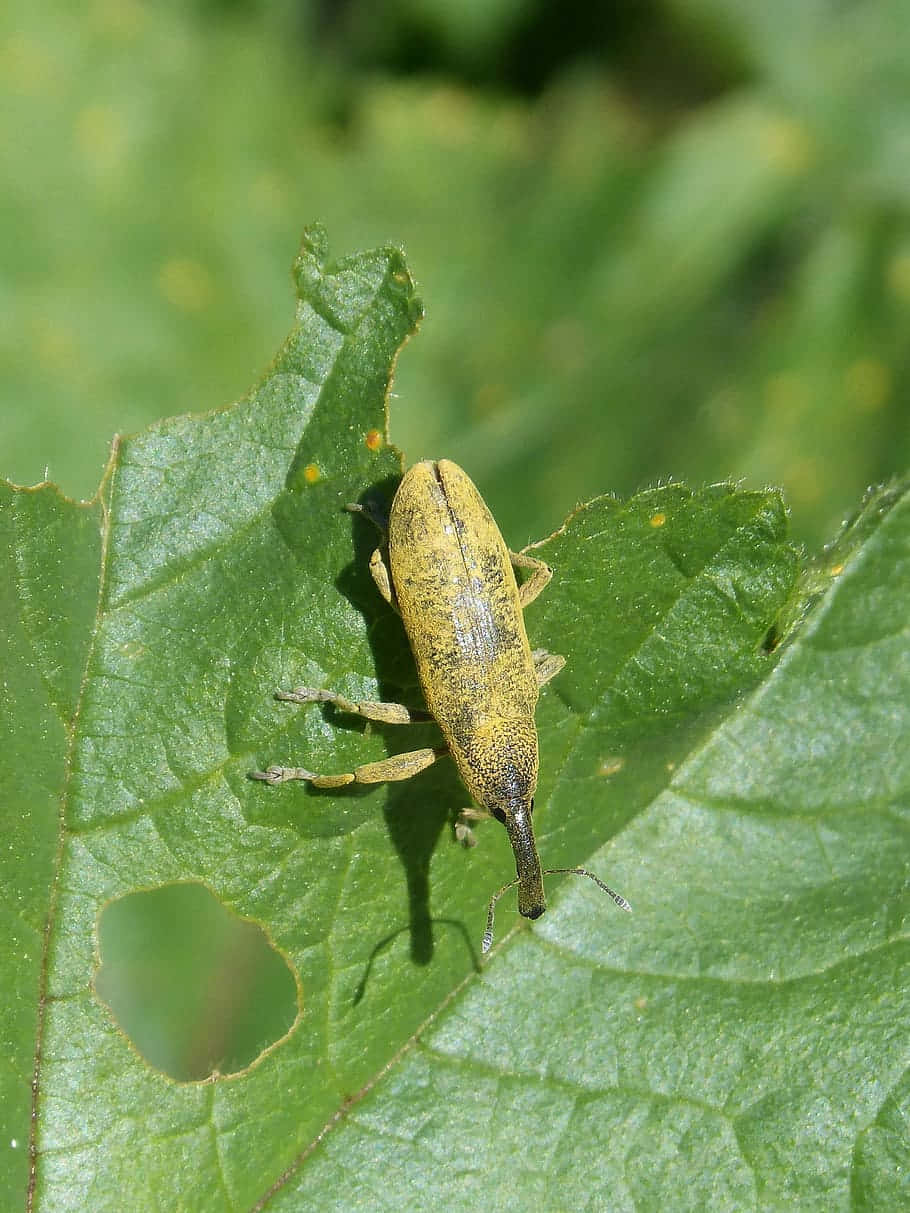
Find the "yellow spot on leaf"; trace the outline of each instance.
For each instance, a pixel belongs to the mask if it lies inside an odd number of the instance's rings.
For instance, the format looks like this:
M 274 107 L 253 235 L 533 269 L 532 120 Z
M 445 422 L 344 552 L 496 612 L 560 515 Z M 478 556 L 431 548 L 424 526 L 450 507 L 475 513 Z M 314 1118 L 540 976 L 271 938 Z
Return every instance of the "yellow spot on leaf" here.
M 383 441 L 381 433 L 375 429 L 371 429 L 365 436 L 365 444 L 369 450 L 376 451 L 381 448 Z
M 317 464 L 308 464 L 304 470 L 304 479 L 309 484 L 316 484 L 321 478 L 321 471 Z
M 655 528 L 662 527 L 666 522 L 666 514 L 662 512 L 658 512 L 651 516 L 649 521 L 651 526 Z

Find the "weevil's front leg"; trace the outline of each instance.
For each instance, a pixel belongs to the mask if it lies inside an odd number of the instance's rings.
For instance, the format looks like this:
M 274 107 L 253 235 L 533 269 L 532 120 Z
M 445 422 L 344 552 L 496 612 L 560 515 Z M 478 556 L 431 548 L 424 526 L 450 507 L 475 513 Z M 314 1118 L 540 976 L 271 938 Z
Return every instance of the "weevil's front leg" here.
M 509 555 L 513 567 L 531 571 L 531 576 L 519 586 L 519 598 L 520 604 L 523 608 L 535 600 L 552 578 L 552 571 L 546 563 L 525 553 L 517 553 L 510 551 Z
M 534 662 L 536 679 L 539 687 L 543 686 L 559 673 L 566 664 L 566 658 L 560 655 L 550 653 L 542 649 L 532 650 L 532 657 Z
M 380 593 L 396 612 L 400 614 L 388 569 L 380 547 L 375 548 L 370 560 L 370 571 Z M 385 514 L 380 515 L 376 507 L 371 504 L 350 503 L 345 507 L 348 511 L 362 514 L 372 522 L 380 532 L 384 543 L 386 539 L 388 519 Z
M 471 827 L 468 822 L 484 820 L 493 816 L 485 809 L 472 806 L 461 810 L 455 823 L 455 838 L 466 847 L 472 847 L 477 845 L 477 840 Z
M 314 773 L 303 768 L 271 766 L 264 771 L 251 772 L 249 777 L 274 785 L 295 780 L 307 781 L 320 788 L 338 788 L 354 782 L 368 784 L 406 780 L 428 767 L 449 752 L 445 746 L 415 750 L 356 767 L 353 772 L 331 775 Z
M 389 571 L 384 559 L 381 548 L 376 548 L 372 554 L 370 562 L 370 572 L 381 595 L 397 613 L 400 613 Z
M 361 716 L 367 719 L 389 724 L 405 724 L 426 722 L 432 719 L 431 715 L 424 711 L 410 709 L 402 704 L 392 702 L 372 701 L 353 701 L 337 693 L 322 689 L 306 687 L 300 687 L 290 691 L 277 691 L 275 697 L 279 700 L 303 704 L 314 702 L 330 703 L 342 711 Z

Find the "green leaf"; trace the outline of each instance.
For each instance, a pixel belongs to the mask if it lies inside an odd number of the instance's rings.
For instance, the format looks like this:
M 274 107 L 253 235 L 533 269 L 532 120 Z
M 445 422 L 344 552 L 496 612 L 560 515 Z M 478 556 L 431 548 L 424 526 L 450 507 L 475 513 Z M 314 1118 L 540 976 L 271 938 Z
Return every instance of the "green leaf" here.
M 36 1067 L 34 1209 L 442 1207 L 471 1209 L 841 1207 L 859 1193 L 871 1208 L 895 1196 L 894 1158 L 906 1157 L 906 796 L 908 519 L 904 485 L 877 496 L 822 561 L 802 574 L 777 494 L 672 486 L 586 505 L 538 549 L 556 577 L 527 615 L 532 642 L 569 658 L 539 705 L 542 771 L 535 821 L 545 867 L 588 866 L 631 900 L 635 913 L 622 916 L 588 881 L 549 877 L 550 912 L 532 927 L 502 899 L 493 954 L 481 969 L 477 953 L 488 897 L 514 870 L 504 831 L 483 824 L 473 851 L 455 845 L 452 826 L 466 794 L 446 763 L 405 784 L 331 792 L 253 782 L 247 773 L 276 761 L 336 772 L 434 738 L 434 729 L 367 728 L 329 710 L 275 701 L 276 687 L 321 684 L 355 698 L 419 698 L 402 626 L 375 591 L 367 567 L 376 532 L 344 503 L 389 498 L 400 465 L 381 437 L 391 366 L 421 312 L 402 256 L 389 248 L 330 263 L 321 232 L 309 232 L 297 263 L 298 323 L 262 384 L 243 402 L 210 416 L 177 418 L 117 444 L 98 501 L 78 507 L 47 487 L 5 490 L 3 775 L 7 928 L 4 1016 L 5 1203 L 17 1208 L 29 1184 L 30 1084 Z M 142 1060 L 93 986 L 112 901 L 196 881 L 234 914 L 259 926 L 293 971 L 300 1004 L 296 1024 L 243 1071 L 181 1083 Z M 186 899 L 184 935 L 206 930 Z M 224 1025 L 202 1021 L 188 1030 L 215 1036 Z M 222 991 L 244 980 L 238 960 Z
M 733 632 L 754 629 L 756 598 L 786 583 L 787 550 L 739 565 L 736 549 L 755 552 L 780 532 L 780 512 L 766 499 L 704 564 L 687 544 L 645 549 L 643 528 L 622 534 L 638 503 L 610 509 L 613 525 L 595 522 L 599 502 L 543 551 L 554 560 L 605 543 L 598 568 L 618 564 L 631 538 L 637 570 L 653 571 L 663 556 L 677 577 L 678 598 L 659 614 L 647 595 L 619 607 L 619 673 L 600 697 L 588 695 L 576 727 L 564 725 L 568 740 L 547 812 L 582 813 L 597 795 L 591 759 L 609 752 L 625 765 L 601 811 L 635 815 L 589 862 L 632 898 L 634 921 L 613 917 L 587 882 L 574 883 L 542 922 L 503 946 L 490 967 L 434 1019 L 408 1052 L 308 1159 L 273 1207 L 342 1209 L 361 1199 L 374 1208 L 398 1208 L 419 1181 L 422 1207 L 511 1210 L 529 1208 L 898 1208 L 907 1204 L 907 1017 L 910 1012 L 910 955 L 908 949 L 907 707 L 910 683 L 906 606 L 910 573 L 910 495 L 905 484 L 874 496 L 854 525 L 800 587 L 801 602 L 827 578 L 827 591 L 757 687 L 695 737 L 675 714 L 701 680 L 702 637 L 690 648 L 691 684 L 671 659 L 661 670 L 651 652 L 675 648 L 673 623 L 726 615 Z M 668 773 L 636 776 L 628 767 L 645 764 L 648 733 L 673 757 Z M 657 717 L 630 746 L 625 739 L 645 686 Z M 593 632 L 597 588 L 610 584 L 593 574 L 577 621 Z M 555 592 L 568 612 L 580 605 L 561 577 Z M 723 694 L 724 670 L 718 662 L 703 689 Z M 750 646 L 730 640 L 745 665 Z M 687 539 L 705 538 L 704 518 Z

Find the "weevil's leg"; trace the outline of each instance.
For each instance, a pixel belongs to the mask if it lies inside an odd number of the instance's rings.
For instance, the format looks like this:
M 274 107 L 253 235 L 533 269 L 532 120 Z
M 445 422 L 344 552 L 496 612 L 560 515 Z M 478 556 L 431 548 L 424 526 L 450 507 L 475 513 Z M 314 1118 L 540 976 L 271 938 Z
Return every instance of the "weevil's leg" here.
M 462 809 L 459 813 L 455 826 L 455 838 L 466 847 L 472 847 L 478 844 L 472 828 L 468 825 L 468 821 L 478 821 L 486 819 L 492 816 L 487 810 L 473 806 Z
M 400 613 L 392 586 L 391 579 L 380 545 L 372 554 L 370 562 L 370 571 L 382 597 L 392 606 L 396 613 Z M 345 507 L 348 511 L 361 514 L 370 520 L 380 532 L 384 544 L 387 536 L 388 516 L 374 503 L 350 503 Z
M 552 578 L 552 571 L 548 565 L 542 561 L 523 553 L 517 553 L 510 551 L 509 555 L 513 567 L 531 571 L 531 575 L 519 588 L 519 598 L 521 607 L 525 607 L 535 600 Z
M 446 747 L 415 750 L 356 767 L 353 772 L 333 775 L 318 774 L 302 768 L 271 766 L 264 771 L 250 772 L 250 778 L 263 781 L 273 785 L 295 780 L 307 781 L 320 788 L 337 788 L 354 782 L 366 784 L 406 780 L 433 764 L 438 759 L 449 752 Z
M 397 613 L 400 613 L 393 587 L 389 571 L 384 559 L 381 548 L 376 548 L 371 556 L 370 565 L 370 572 L 381 595 Z
M 344 508 L 349 512 L 362 514 L 381 532 L 384 542 L 388 527 L 388 512 L 375 502 L 367 502 L 365 503 L 349 503 Z
M 559 673 L 566 664 L 566 660 L 563 656 L 549 653 L 541 648 L 532 652 L 538 686 L 543 686 Z
M 352 701 L 342 695 L 327 690 L 307 687 L 300 687 L 290 691 L 277 691 L 275 697 L 279 700 L 303 704 L 314 702 L 330 703 L 344 712 L 362 716 L 367 719 L 389 724 L 405 724 L 426 722 L 432 719 L 431 715 L 424 711 L 410 709 L 402 704 L 392 702 L 370 701 Z

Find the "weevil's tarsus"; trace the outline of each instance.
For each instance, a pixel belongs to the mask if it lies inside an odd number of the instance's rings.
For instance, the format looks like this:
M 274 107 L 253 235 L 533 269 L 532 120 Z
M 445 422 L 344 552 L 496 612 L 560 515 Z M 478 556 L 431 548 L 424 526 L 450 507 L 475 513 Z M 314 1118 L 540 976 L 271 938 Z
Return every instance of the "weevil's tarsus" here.
M 545 650 L 538 649 L 532 652 L 535 674 L 538 687 L 542 687 L 558 674 L 565 666 L 567 660 L 563 656 L 549 653 Z
M 316 778 L 316 774 L 303 768 L 295 768 L 272 765 L 262 771 L 250 771 L 248 777 L 253 780 L 263 781 L 273 786 L 293 780 L 311 780 Z M 347 783 L 353 780 L 346 780 Z
M 344 508 L 348 512 L 361 514 L 371 522 L 381 533 L 385 539 L 388 528 L 388 510 L 386 506 L 376 501 L 368 501 L 364 503 L 347 503 Z
M 331 704 L 343 712 L 358 715 L 370 720 L 388 724 L 402 724 L 421 723 L 433 720 L 429 713 L 421 710 L 413 710 L 404 705 L 393 702 L 371 701 L 353 701 L 340 694 L 328 690 L 306 687 L 299 687 L 293 690 L 276 692 L 275 698 L 282 701 L 306 704 L 315 702 Z
M 516 553 L 510 550 L 508 554 L 512 566 L 531 572 L 531 576 L 518 587 L 520 604 L 522 608 L 528 605 L 536 599 L 552 578 L 552 571 L 546 563 L 525 553 Z
M 455 839 L 459 842 L 466 848 L 471 848 L 477 845 L 477 839 L 472 828 L 463 822 L 457 821 L 454 828 Z
M 626 899 L 606 885 L 598 876 L 584 868 L 574 868 L 550 869 L 543 870 L 542 875 L 560 874 L 572 874 L 588 877 L 621 909 L 631 913 L 632 907 Z M 487 917 L 486 927 L 482 939 L 481 951 L 484 955 L 491 949 L 493 939 L 495 906 L 502 895 L 520 883 L 521 878 L 517 877 L 497 891 L 490 900 Z
M 456 840 L 468 849 L 477 845 L 477 839 L 472 828 L 468 823 L 489 819 L 492 815 L 488 810 L 472 806 L 461 809 L 457 817 L 454 830 Z

